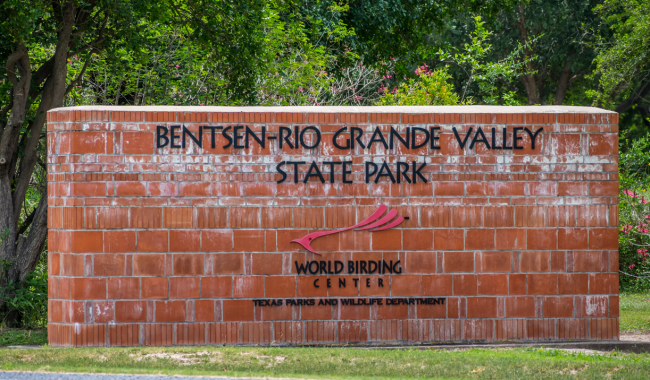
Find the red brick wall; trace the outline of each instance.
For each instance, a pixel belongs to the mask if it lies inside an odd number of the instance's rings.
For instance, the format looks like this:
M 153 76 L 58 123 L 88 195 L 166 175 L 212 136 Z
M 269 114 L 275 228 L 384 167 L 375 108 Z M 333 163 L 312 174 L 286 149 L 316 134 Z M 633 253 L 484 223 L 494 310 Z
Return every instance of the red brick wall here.
M 281 343 L 410 342 L 494 340 L 618 339 L 617 162 L 618 114 L 592 108 L 559 107 L 277 108 L 80 107 L 53 110 L 48 113 L 49 279 L 49 342 L 63 346 Z M 279 126 L 317 126 L 323 135 L 319 148 L 278 151 L 277 139 L 262 149 L 253 141 L 249 149 L 222 149 L 223 138 L 213 150 L 206 132 L 203 150 L 190 143 L 186 149 L 155 148 L 155 131 L 157 126 L 184 125 L 196 133 L 199 125 L 243 125 L 277 135 Z M 407 126 L 441 127 L 440 149 L 339 151 L 331 146 L 332 134 L 343 126 L 363 128 L 366 142 L 377 125 L 386 131 L 391 125 L 403 132 Z M 402 274 L 348 275 L 360 279 L 358 287 L 313 287 L 314 276 L 295 273 L 294 261 L 321 260 L 401 260 Z M 285 160 L 341 160 L 345 157 L 354 162 L 354 184 L 277 182 L 276 163 Z M 524 150 L 459 149 L 451 127 L 463 133 L 477 127 L 512 130 L 516 127 L 543 128 L 534 150 L 524 132 Z M 352 226 L 383 204 L 410 218 L 397 228 L 381 232 L 349 231 L 324 237 L 313 246 L 324 254 L 320 258 L 289 242 L 311 232 Z M 308 298 L 351 298 L 443 297 L 444 305 L 303 306 L 255 307 L 251 299 Z M 398 157 L 403 161 L 426 160 L 426 184 L 364 183 L 364 161 L 395 162 Z M 386 287 L 374 286 L 381 275 Z M 373 287 L 364 286 L 370 276 Z

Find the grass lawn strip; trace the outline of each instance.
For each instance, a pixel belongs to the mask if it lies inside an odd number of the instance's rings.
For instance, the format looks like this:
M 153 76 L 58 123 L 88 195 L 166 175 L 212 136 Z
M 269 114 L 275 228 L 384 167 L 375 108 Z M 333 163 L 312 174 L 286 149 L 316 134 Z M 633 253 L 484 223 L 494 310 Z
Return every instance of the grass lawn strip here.
M 139 347 L 135 348 L 96 348 L 20 350 L 0 349 L 0 370 L 25 371 L 144 374 L 263 377 L 388 379 L 407 378 L 473 378 L 516 379 L 524 377 L 532 379 L 554 378 L 627 379 L 647 379 L 650 372 L 650 355 L 613 353 L 609 354 L 576 352 L 550 349 L 475 349 L 450 351 L 444 350 L 376 350 L 345 348 L 275 348 L 221 347 L 176 347 L 172 348 Z
M 42 345 L 47 344 L 47 330 L 26 330 L 2 328 L 0 331 L 0 346 L 21 345 Z
M 650 293 L 640 294 L 621 293 L 619 300 L 620 318 L 619 316 L 620 330 L 624 333 L 650 333 Z

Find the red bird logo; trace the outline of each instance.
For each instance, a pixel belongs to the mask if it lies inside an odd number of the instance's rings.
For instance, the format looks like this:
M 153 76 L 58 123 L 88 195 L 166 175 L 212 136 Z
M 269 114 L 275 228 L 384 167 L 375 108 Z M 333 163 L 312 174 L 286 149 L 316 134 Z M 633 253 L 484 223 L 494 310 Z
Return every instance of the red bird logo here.
M 308 234 L 300 239 L 296 239 L 291 241 L 300 244 L 307 250 L 315 254 L 321 254 L 314 250 L 310 245 L 314 240 L 320 237 L 354 229 L 357 230 L 381 231 L 393 228 L 401 224 L 405 218 L 401 216 L 395 218 L 399 212 L 394 209 L 390 211 L 385 216 L 381 217 L 387 209 L 386 205 L 381 205 L 374 213 L 364 220 L 353 226 L 341 229 L 328 231 L 314 232 Z

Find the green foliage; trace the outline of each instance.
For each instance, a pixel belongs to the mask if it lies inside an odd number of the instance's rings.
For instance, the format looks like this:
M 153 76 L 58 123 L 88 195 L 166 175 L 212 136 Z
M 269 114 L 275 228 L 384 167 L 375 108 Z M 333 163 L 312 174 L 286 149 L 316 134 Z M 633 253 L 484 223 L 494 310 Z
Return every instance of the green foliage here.
M 33 272 L 29 273 L 25 282 L 18 284 L 11 282 L 0 290 L 0 299 L 5 305 L 5 310 L 2 316 L 3 320 L 10 313 L 17 312 L 19 316 L 20 327 L 31 329 L 45 328 L 47 324 L 48 291 L 47 256 L 43 255 L 40 261 Z
M 474 21 L 475 30 L 470 33 L 471 42 L 464 44 L 462 52 L 452 47 L 453 53 L 439 49 L 437 55 L 443 62 L 452 63 L 458 66 L 465 74 L 465 82 L 462 88 L 460 102 L 491 104 L 520 105 L 514 91 L 503 91 L 498 82 L 511 82 L 525 72 L 525 65 L 531 59 L 521 58 L 524 47 L 520 44 L 504 59 L 492 61 L 489 56 L 492 49 L 489 39 L 493 33 L 487 30 L 480 16 L 475 16 Z M 472 90 L 474 84 L 476 88 Z
M 636 291 L 650 291 L 650 160 L 650 139 L 640 139 L 631 143 L 629 150 L 620 155 L 619 170 L 620 191 L 619 202 L 619 260 L 620 270 L 625 273 L 620 276 L 621 290 Z
M 406 83 L 402 83 L 391 92 L 387 87 L 380 88 L 384 94 L 377 103 L 380 105 L 455 105 L 459 104 L 459 97 L 454 91 L 453 87 L 448 81 L 451 77 L 445 68 L 433 71 L 428 70 L 428 66 L 425 65 L 415 70 L 419 79 L 411 79 Z
M 589 92 L 596 99 L 596 103 L 613 109 L 617 95 L 628 96 L 637 88 L 640 80 L 646 80 L 650 70 L 650 0 L 607 0 L 595 8 L 596 12 L 603 16 L 603 21 L 609 25 L 614 34 L 614 43 L 612 44 L 601 41 L 599 47 L 602 49 L 594 61 L 596 68 L 594 74 L 600 76 L 600 89 Z
M 46 330 L 34 330 L 12 329 L 4 329 L 0 328 L 0 347 L 6 346 L 25 345 L 46 345 L 48 342 Z
M 447 51 L 439 47 L 436 52 L 430 47 L 423 47 L 420 51 L 421 55 L 428 58 L 436 57 L 446 64 L 452 64 L 463 72 L 463 77 L 460 90 L 460 95 L 456 94 L 453 85 L 448 82 L 453 79 L 449 72 L 449 65 L 431 72 L 426 64 L 414 70 L 417 78 L 400 83 L 392 92 L 387 88 L 382 88 L 384 95 L 381 99 L 379 104 L 388 105 L 427 105 L 482 104 L 495 104 L 516 105 L 520 104 L 514 91 L 504 90 L 503 83 L 509 83 L 527 71 L 525 65 L 529 60 L 520 57 L 525 46 L 521 45 L 505 58 L 494 62 L 489 58 L 492 46 L 489 42 L 492 32 L 488 31 L 479 15 L 474 18 L 474 30 L 469 33 L 470 42 L 464 44 L 461 50 L 449 46 Z

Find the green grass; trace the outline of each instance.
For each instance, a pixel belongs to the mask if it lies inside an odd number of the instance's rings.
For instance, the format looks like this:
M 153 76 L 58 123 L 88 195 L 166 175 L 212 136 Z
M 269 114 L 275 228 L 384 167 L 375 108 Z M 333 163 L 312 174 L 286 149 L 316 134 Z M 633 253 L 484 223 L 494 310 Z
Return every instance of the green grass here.
M 135 348 L 107 348 L 16 350 L 0 349 L 0 370 L 143 374 L 245 376 L 266 377 L 359 378 L 430 378 L 537 379 L 549 378 L 556 379 L 568 378 L 609 379 L 647 379 L 650 372 L 650 355 L 613 353 L 608 355 L 588 355 L 555 350 L 537 349 L 477 349 L 458 351 L 432 350 L 393 350 L 338 348 L 261 348 L 239 347 L 188 347 L 160 348 L 139 347 Z
M 650 333 L 650 293 L 641 294 L 637 293 L 621 293 L 619 302 L 620 314 L 620 320 L 619 320 L 621 332 L 632 333 Z
M 0 346 L 19 345 L 42 345 L 47 344 L 47 330 L 26 330 L 2 328 L 0 331 Z

